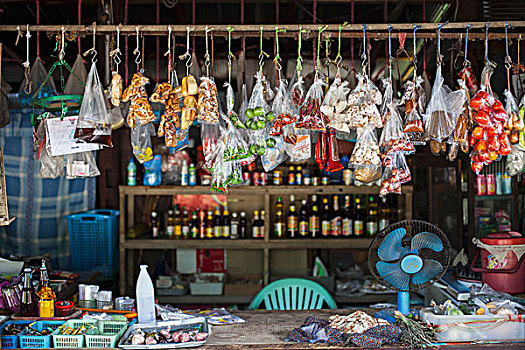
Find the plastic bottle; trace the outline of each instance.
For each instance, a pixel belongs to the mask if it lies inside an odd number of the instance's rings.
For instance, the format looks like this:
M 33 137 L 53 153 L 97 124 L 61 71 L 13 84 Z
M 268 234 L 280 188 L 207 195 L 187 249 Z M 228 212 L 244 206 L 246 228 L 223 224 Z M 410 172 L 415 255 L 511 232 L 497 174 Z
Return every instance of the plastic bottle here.
M 181 186 L 188 186 L 188 182 L 189 172 L 188 165 L 186 161 L 183 161 L 181 171 Z
M 137 282 L 136 291 L 138 320 L 139 324 L 150 324 L 156 322 L 156 317 L 154 297 L 154 290 L 152 281 L 147 271 L 147 265 L 140 265 L 140 273 Z
M 127 185 L 130 186 L 136 186 L 136 176 L 137 168 L 132 157 L 130 160 L 127 167 Z
M 195 165 L 192 163 L 190 163 L 189 170 L 189 186 L 195 186 L 197 183 L 197 173 Z

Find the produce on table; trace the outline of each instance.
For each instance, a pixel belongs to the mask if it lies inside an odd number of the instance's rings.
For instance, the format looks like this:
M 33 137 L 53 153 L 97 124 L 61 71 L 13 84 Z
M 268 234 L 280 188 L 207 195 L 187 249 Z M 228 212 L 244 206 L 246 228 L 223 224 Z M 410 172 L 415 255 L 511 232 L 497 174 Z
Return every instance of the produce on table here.
M 404 315 L 400 312 L 396 310 L 395 312 L 395 316 L 397 320 L 395 324 L 402 328 L 402 333 L 399 342 L 404 346 L 410 349 L 419 349 L 426 348 L 435 342 L 434 333 L 432 327 L 420 321 L 416 320 Z
M 184 343 L 205 341 L 209 334 L 201 331 L 200 327 L 190 328 L 186 329 L 172 330 L 168 327 L 157 331 L 145 332 L 140 329 L 136 329 L 125 342 L 126 345 L 150 345 L 172 343 Z

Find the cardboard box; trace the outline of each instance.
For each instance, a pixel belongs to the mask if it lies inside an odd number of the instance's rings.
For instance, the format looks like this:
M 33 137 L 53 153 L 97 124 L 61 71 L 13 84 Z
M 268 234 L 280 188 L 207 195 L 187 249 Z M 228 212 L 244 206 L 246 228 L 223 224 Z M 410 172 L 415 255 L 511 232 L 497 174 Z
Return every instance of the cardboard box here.
M 256 275 L 248 274 L 246 275 L 229 275 L 228 280 L 224 287 L 224 295 L 235 296 L 255 296 L 263 288 L 262 279 L 262 275 Z

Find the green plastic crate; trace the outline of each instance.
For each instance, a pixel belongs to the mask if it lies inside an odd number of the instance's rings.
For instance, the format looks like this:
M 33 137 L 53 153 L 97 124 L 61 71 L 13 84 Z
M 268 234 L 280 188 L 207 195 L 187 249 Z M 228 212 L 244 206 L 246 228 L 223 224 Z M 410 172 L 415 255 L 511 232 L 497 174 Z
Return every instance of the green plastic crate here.
M 80 348 L 84 346 L 85 335 L 65 335 L 59 334 L 61 330 L 60 328 L 52 332 L 53 343 L 53 347 L 58 348 Z M 83 325 L 89 329 L 95 329 L 97 321 L 91 320 L 68 320 L 64 325 L 75 329 Z
M 97 328 L 89 331 L 85 336 L 85 347 L 90 348 L 113 348 L 117 347 L 118 342 L 125 332 L 127 328 L 127 322 L 99 321 L 97 324 Z

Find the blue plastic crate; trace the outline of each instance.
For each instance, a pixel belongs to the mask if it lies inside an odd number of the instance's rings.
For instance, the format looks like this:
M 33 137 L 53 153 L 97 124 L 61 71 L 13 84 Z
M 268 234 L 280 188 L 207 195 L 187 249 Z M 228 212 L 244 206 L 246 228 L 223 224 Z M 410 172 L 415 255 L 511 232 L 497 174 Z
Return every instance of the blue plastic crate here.
M 91 213 L 73 214 L 66 217 L 68 224 L 72 265 L 73 271 L 99 271 L 102 276 L 112 276 L 116 271 L 118 264 L 118 211 L 99 210 L 112 215 L 104 215 L 96 213 Z
M 22 328 L 31 323 L 31 321 L 5 321 L 7 322 L 3 323 L 0 329 L 0 348 L 3 349 L 10 349 L 19 348 L 19 336 L 17 335 L 3 335 L 3 331 L 7 326 L 11 324 L 20 325 L 21 327 Z
M 39 336 L 27 335 L 25 330 L 19 337 L 19 348 L 31 348 L 29 349 L 37 348 L 51 348 L 51 335 Z M 44 320 L 40 321 L 37 321 L 30 325 L 34 329 L 40 332 L 44 330 L 49 328 L 53 331 L 60 327 L 65 321 L 53 321 Z

